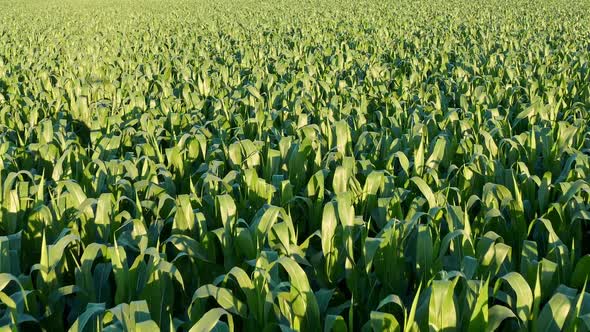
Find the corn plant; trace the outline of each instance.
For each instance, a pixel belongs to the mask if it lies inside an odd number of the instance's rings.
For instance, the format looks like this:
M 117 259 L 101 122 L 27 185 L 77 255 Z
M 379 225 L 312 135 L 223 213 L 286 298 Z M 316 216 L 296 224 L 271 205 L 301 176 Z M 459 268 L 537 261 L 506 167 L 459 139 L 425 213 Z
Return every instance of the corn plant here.
M 0 0 L 0 326 L 3 331 L 361 331 L 590 331 L 590 3 L 586 0 L 487 1 L 345 1 L 75 0 Z

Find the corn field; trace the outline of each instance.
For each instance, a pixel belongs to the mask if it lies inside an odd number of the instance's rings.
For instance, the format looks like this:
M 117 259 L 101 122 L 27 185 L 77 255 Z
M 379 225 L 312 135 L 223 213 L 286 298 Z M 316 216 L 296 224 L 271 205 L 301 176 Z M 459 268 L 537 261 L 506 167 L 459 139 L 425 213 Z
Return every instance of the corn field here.
M 459 0 L 325 0 L 173 0 L 0 0 L 0 331 L 380 331 L 590 331 L 590 4 L 588 0 L 475 1 Z

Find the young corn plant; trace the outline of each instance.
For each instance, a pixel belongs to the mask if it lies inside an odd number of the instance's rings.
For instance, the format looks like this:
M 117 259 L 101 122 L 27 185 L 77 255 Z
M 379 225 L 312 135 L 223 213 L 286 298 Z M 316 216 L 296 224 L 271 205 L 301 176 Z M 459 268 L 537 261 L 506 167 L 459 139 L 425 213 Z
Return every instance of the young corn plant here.
M 590 47 L 590 3 L 585 0 L 469 2 L 464 0 L 436 1 L 209 1 L 15 1 L 0 1 L 0 331 L 337 331 L 590 331 Z

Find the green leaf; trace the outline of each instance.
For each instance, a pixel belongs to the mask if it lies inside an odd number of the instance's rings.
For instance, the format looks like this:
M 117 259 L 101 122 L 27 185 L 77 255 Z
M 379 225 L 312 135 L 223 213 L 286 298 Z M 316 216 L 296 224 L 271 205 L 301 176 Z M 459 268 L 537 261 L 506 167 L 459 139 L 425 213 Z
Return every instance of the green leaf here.
M 572 300 L 567 296 L 557 292 L 543 307 L 539 315 L 537 325 L 538 331 L 562 331 L 564 325 L 570 313 L 572 305 Z
M 429 316 L 428 320 L 429 326 L 434 327 L 438 330 L 443 331 L 454 331 L 457 327 L 457 314 L 454 297 L 454 290 L 458 278 L 453 281 L 434 280 L 431 285 L 431 292 L 429 306 Z
M 226 310 L 234 314 L 239 315 L 243 317 L 247 317 L 247 308 L 245 304 L 233 295 L 232 291 L 225 288 L 219 287 L 209 284 L 210 285 L 205 285 L 196 290 L 193 296 L 191 303 L 195 301 L 200 298 L 205 298 L 210 297 L 214 298 L 221 307 Z
M 521 321 L 526 324 L 528 322 L 529 316 L 531 313 L 533 301 L 533 295 L 531 290 L 525 279 L 519 274 L 515 272 L 511 272 L 500 278 L 496 284 L 496 289 L 498 289 L 501 281 L 507 282 L 515 293 L 516 301 L 516 312 Z
M 483 331 L 488 325 L 489 318 L 488 303 L 488 298 L 489 278 L 484 282 L 480 282 L 480 284 L 476 302 L 471 314 L 469 325 L 469 329 L 475 331 Z
M 585 255 L 578 261 L 571 276 L 570 286 L 580 289 L 589 278 L 590 280 L 590 255 Z
M 402 330 L 396 318 L 391 314 L 374 311 L 372 311 L 370 315 L 370 323 L 373 331 L 379 331 L 398 332 Z
M 86 308 L 86 309 L 78 318 L 72 325 L 68 331 L 74 332 L 79 331 L 83 331 L 87 330 L 86 327 L 88 323 L 92 324 L 93 319 L 99 319 L 98 316 L 105 312 L 105 307 L 104 303 L 89 303 Z
M 431 209 L 437 207 L 437 202 L 434 194 L 432 190 L 431 189 L 422 178 L 416 177 L 412 177 L 410 180 L 416 185 L 422 194 L 427 200 Z
M 348 330 L 346 323 L 343 317 L 339 315 L 327 315 L 325 319 L 324 328 L 323 332 L 347 332 Z
M 205 313 L 201 319 L 194 325 L 190 328 L 189 332 L 209 332 L 214 330 L 215 326 L 219 323 L 222 316 L 227 316 L 229 326 L 229 330 L 232 331 L 234 330 L 233 325 L 233 318 L 231 314 L 225 310 L 220 308 L 214 308 Z
M 499 305 L 493 305 L 489 310 L 489 323 L 485 331 L 487 332 L 496 331 L 502 322 L 507 319 L 512 318 L 516 318 L 516 315 L 509 308 Z
M 289 277 L 292 299 L 290 306 L 294 314 L 301 318 L 301 329 L 319 329 L 320 314 L 316 298 L 310 287 L 308 279 L 303 269 L 293 260 L 287 257 L 281 257 L 272 264 L 274 265 L 279 264 L 286 270 Z

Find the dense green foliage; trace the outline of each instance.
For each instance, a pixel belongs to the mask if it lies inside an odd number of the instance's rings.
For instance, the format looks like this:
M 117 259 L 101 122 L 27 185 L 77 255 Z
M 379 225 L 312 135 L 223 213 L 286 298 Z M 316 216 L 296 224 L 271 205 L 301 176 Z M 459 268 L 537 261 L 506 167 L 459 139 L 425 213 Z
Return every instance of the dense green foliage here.
M 590 3 L 586 1 L 319 1 L 140 0 L 106 1 L 0 1 L 0 326 L 9 329 L 62 331 L 124 330 L 373 331 L 487 331 L 496 329 L 529 331 L 590 330 L 590 227 Z

